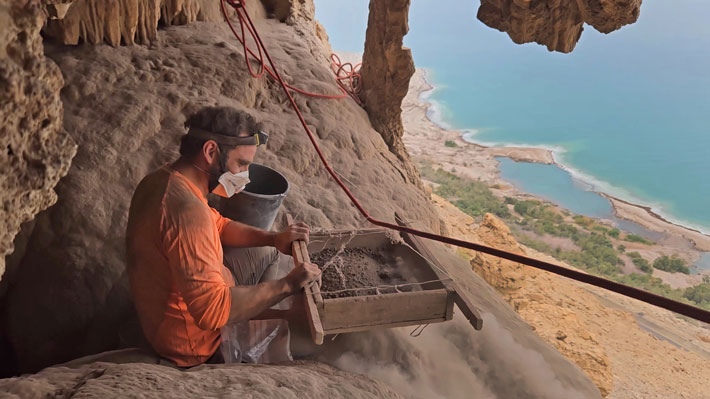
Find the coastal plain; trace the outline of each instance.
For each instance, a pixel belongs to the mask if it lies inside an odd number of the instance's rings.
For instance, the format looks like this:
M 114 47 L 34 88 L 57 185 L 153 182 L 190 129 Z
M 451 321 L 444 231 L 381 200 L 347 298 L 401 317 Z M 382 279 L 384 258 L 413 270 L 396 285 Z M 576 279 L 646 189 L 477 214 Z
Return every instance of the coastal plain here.
M 497 196 L 540 200 L 562 211 L 562 208 L 521 190 L 501 176 L 498 157 L 507 157 L 514 161 L 544 164 L 556 164 L 554 154 L 550 149 L 506 146 L 494 147 L 486 146 L 465 140 L 461 131 L 444 129 L 429 118 L 429 112 L 432 104 L 426 102 L 427 94 L 435 88 L 426 80 L 426 70 L 418 68 L 411 80 L 409 91 L 402 104 L 405 133 L 403 140 L 407 149 L 417 163 L 425 162 L 459 176 L 487 184 Z M 710 251 L 710 236 L 693 229 L 676 224 L 663 218 L 648 207 L 634 204 L 603 193 L 598 193 L 610 201 L 615 216 L 634 223 L 661 237 L 653 246 L 622 242 L 631 251 L 639 251 L 645 258 L 652 260 L 660 256 L 678 254 L 689 266 L 698 261 L 703 253 Z M 655 269 L 653 275 L 674 288 L 683 288 L 701 283 L 705 275 L 710 276 L 710 270 L 699 270 L 697 274 L 668 273 Z M 624 268 L 626 274 L 639 271 L 628 261 Z M 554 245 L 559 245 L 555 237 L 535 237 Z M 613 228 L 613 221 L 601 219 L 599 223 Z
M 474 272 L 484 277 L 533 328 L 536 333 L 583 369 L 607 398 L 666 398 L 670 397 L 693 398 L 710 397 L 705 379 L 710 373 L 710 330 L 708 326 L 641 302 L 544 272 L 467 250 L 458 250 L 459 254 L 469 259 Z M 405 130 L 403 141 L 415 162 L 428 164 L 458 176 L 487 184 L 496 196 L 542 200 L 520 190 L 502 178 L 496 157 L 507 157 L 515 161 L 553 164 L 555 160 L 551 150 L 539 148 L 509 147 L 489 147 L 464 140 L 460 131 L 444 129 L 428 118 L 429 104 L 425 94 L 434 88 L 426 81 L 426 70 L 417 69 L 410 83 L 410 90 L 402 105 Z M 662 233 L 662 238 L 652 245 L 624 242 L 629 251 L 642 251 L 645 258 L 678 253 L 689 263 L 696 261 L 702 252 L 709 250 L 710 238 L 699 232 L 664 220 L 647 208 L 608 196 L 617 217 L 632 221 L 656 233 Z M 463 212 L 446 199 L 432 193 L 432 201 L 436 206 L 449 235 L 522 253 L 567 267 L 575 268 L 550 256 L 518 243 L 503 221 L 488 213 L 480 222 Z M 685 287 L 700 283 L 707 270 L 697 274 L 668 273 L 654 268 L 653 275 L 674 288 Z M 552 245 L 565 246 L 564 239 L 545 235 L 535 237 Z M 639 273 L 634 264 L 622 266 L 622 273 Z M 597 220 L 602 225 L 611 221 Z M 428 182 L 435 189 L 436 183 Z

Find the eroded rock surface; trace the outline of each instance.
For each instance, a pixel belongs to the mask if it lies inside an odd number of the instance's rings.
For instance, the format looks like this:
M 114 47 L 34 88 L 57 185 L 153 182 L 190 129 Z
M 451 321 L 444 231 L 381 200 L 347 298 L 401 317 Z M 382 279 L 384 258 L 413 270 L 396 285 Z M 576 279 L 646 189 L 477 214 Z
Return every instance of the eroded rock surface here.
M 194 398 L 219 397 L 242 397 L 272 399 L 301 397 L 306 398 L 402 398 L 397 393 L 382 383 L 361 375 L 340 371 L 324 364 L 309 362 L 298 362 L 284 365 L 262 366 L 237 364 L 231 365 L 205 365 L 183 371 L 160 365 L 140 363 L 118 364 L 98 362 L 76 368 L 52 367 L 33 375 L 0 380 L 0 391 L 4 391 L 7 398 L 38 399 L 50 397 L 97 397 L 112 398 L 127 397 Z
M 116 0 L 112 1 L 98 0 L 45 0 L 50 17 L 45 33 L 54 41 L 63 44 L 76 44 L 83 42 L 94 44 L 105 43 L 115 46 L 122 44 L 148 44 L 156 39 L 158 26 L 182 25 L 198 21 L 208 21 L 217 22 L 223 20 L 219 0 Z M 248 11 L 262 17 L 261 5 L 258 1 L 247 2 Z
M 0 0 L 0 7 L 0 117 L 0 189 L 0 279 L 5 271 L 5 258 L 13 249 L 13 239 L 20 229 L 20 225 L 56 202 L 57 196 L 53 188 L 59 179 L 66 174 L 76 150 L 74 142 L 62 128 L 62 104 L 58 95 L 63 84 L 62 75 L 54 62 L 44 56 L 40 30 L 44 21 L 44 15 L 39 1 Z
M 360 95 L 368 114 L 373 127 L 380 133 L 392 152 L 408 164 L 410 158 L 402 141 L 404 131 L 401 115 L 401 104 L 408 91 L 410 78 L 414 74 L 415 68 L 410 49 L 403 47 L 403 38 L 408 32 L 408 15 L 410 0 L 370 0 L 369 14 L 364 53 L 362 59 L 361 75 L 363 88 Z M 407 169 L 409 181 L 421 185 L 416 169 L 412 167 Z
M 602 33 L 609 33 L 637 20 L 642 0 L 482 0 L 478 12 L 478 19 L 491 27 L 507 33 L 514 42 L 520 44 L 532 42 L 547 46 L 548 50 L 568 53 L 573 50 L 583 31 L 583 24 L 587 23 Z
M 269 16 L 287 24 L 292 25 L 302 21 L 313 21 L 315 16 L 315 8 L 313 0 L 261 0 Z

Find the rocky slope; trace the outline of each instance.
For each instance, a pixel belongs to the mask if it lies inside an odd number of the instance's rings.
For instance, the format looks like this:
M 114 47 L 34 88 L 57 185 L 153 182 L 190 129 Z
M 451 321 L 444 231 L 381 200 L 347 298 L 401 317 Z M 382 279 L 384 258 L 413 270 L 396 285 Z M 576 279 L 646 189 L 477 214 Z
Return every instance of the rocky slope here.
M 688 322 L 667 311 L 553 275 L 504 260 L 466 250 L 460 253 L 469 258 L 473 271 L 485 278 L 534 329 L 536 333 L 583 369 L 607 398 L 641 397 L 646 398 L 709 398 L 705 376 L 710 372 L 710 345 L 703 340 L 708 330 L 697 323 Z M 502 221 L 489 214 L 479 223 L 440 197 L 433 195 L 433 200 L 453 237 L 461 237 L 559 264 L 559 261 L 518 244 Z
M 639 15 L 642 0 L 482 0 L 476 17 L 488 26 L 507 33 L 514 42 L 519 44 L 533 42 L 547 46 L 548 50 L 567 53 L 573 50 L 582 33 L 584 23 L 589 24 L 601 33 L 609 33 L 625 25 L 635 22 Z

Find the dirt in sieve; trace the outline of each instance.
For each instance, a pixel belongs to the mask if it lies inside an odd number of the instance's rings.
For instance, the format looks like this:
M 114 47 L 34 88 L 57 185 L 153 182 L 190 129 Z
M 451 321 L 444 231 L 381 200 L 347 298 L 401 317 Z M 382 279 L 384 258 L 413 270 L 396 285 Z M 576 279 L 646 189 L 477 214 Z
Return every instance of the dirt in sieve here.
M 408 282 L 399 271 L 401 259 L 388 254 L 385 249 L 374 250 L 367 248 L 346 248 L 340 252 L 336 249 L 326 249 L 315 254 L 311 254 L 311 261 L 317 265 L 323 271 L 321 291 L 323 298 L 349 297 L 354 296 L 397 292 L 393 287 L 382 287 L 377 290 L 370 287 L 389 286 Z M 362 288 L 364 289 L 331 293 L 327 293 L 351 288 Z M 410 287 L 402 287 L 399 291 L 407 291 L 413 289 Z

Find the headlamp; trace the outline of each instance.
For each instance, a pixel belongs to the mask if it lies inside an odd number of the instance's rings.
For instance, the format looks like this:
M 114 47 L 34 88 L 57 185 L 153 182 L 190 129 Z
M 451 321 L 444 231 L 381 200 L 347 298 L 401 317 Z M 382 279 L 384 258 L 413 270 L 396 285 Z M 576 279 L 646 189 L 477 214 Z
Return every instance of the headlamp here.
M 191 127 L 188 132 L 188 135 L 205 140 L 213 140 L 221 145 L 231 146 L 248 145 L 254 145 L 258 146 L 267 144 L 269 135 L 266 132 L 260 131 L 249 136 L 243 136 L 239 137 L 223 135 L 208 131 Z

